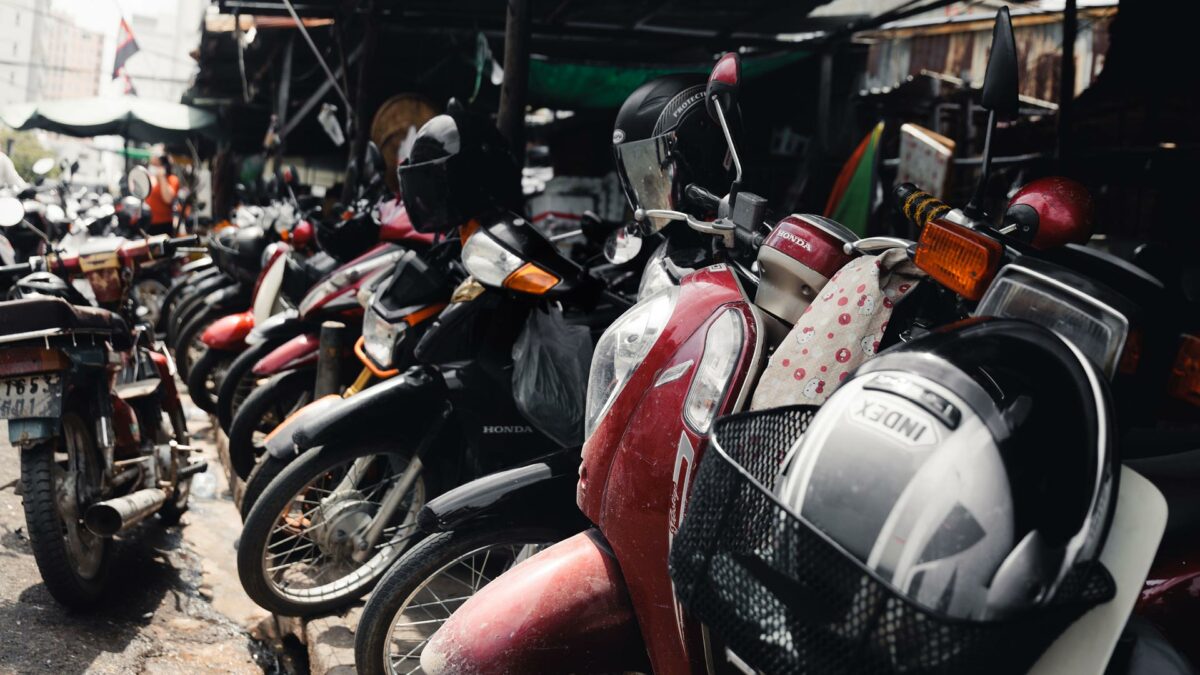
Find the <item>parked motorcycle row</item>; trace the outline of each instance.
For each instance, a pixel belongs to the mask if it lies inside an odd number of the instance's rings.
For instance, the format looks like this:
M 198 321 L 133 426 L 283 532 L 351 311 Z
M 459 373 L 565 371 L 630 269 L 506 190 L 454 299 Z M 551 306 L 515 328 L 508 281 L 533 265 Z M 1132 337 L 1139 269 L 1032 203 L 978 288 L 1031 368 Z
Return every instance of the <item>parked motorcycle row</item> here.
M 1173 279 L 1084 245 L 1091 235 L 1091 198 L 1081 185 L 1061 176 L 1037 179 L 1012 194 L 1002 214 L 984 212 L 992 128 L 1017 114 L 1016 52 L 1008 10 L 999 11 L 982 96 L 989 137 L 976 196 L 959 207 L 906 183 L 891 196 L 919 236 L 862 238 L 825 216 L 774 214 L 768 201 L 742 187 L 738 55 L 723 55 L 707 78 L 679 75 L 654 79 L 631 94 L 617 115 L 613 157 L 634 217 L 627 225 L 586 217 L 579 231 L 549 239 L 524 217 L 519 165 L 490 121 L 455 103 L 421 128 L 399 172 L 400 198 L 384 188 L 380 158 L 372 150 L 355 200 L 328 213 L 312 198 L 294 196 L 290 171 L 276 201 L 244 209 L 196 255 L 196 238 L 116 236 L 99 226 L 76 248 L 38 233 L 40 249 L 0 268 L 10 300 L 0 304 L 0 411 L 20 452 L 26 516 L 37 563 L 52 595 L 65 605 L 87 606 L 103 591 L 113 536 L 154 514 L 171 523 L 186 509 L 190 478 L 207 466 L 193 457 L 175 378 L 227 434 L 230 467 L 245 483 L 237 565 L 246 594 L 268 611 L 288 616 L 319 616 L 367 598 L 355 636 L 356 667 L 362 673 L 1188 672 L 1200 656 L 1190 632 L 1200 608 L 1188 589 L 1200 569 L 1188 524 L 1187 437 L 1140 432 L 1195 420 L 1200 402 L 1200 316 Z M 21 201 L 0 198 L 0 223 L 7 233 L 40 231 Z M 130 175 L 131 212 L 150 189 L 143 171 Z M 134 293 L 146 278 L 163 283 L 161 292 Z

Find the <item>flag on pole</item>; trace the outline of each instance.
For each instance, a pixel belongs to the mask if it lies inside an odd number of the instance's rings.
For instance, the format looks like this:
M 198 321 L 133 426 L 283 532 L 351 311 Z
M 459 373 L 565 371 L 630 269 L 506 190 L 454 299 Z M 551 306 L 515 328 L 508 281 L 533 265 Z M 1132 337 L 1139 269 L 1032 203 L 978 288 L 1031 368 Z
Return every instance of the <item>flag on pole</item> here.
M 861 236 L 866 236 L 871 203 L 875 169 L 875 159 L 884 124 L 880 122 L 867 135 L 857 147 L 841 170 L 829 197 L 825 210 L 825 216 L 832 218 Z
M 122 18 L 119 24 L 116 53 L 115 53 L 112 76 L 114 80 L 121 76 L 123 70 L 128 59 L 139 51 L 139 47 L 127 22 Z M 128 77 L 126 74 L 126 80 L 128 83 Z
M 126 95 L 137 96 L 137 91 L 130 77 L 125 69 L 122 69 L 121 73 L 124 84 L 124 94 Z

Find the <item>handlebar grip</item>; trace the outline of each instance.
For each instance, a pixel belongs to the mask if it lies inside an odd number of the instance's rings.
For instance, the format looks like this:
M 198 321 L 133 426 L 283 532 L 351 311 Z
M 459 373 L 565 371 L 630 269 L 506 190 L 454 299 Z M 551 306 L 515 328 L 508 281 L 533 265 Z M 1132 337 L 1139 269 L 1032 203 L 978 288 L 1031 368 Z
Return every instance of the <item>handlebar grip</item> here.
M 716 210 L 720 203 L 720 198 L 702 187 L 693 183 L 686 186 L 685 191 L 686 198 L 694 205 L 709 210 Z
M 166 244 L 171 247 L 190 246 L 194 246 L 199 244 L 199 236 L 192 234 L 194 235 L 188 235 L 172 238 L 167 240 Z
M 942 217 L 952 209 L 949 205 L 911 183 L 904 183 L 896 187 L 895 192 L 901 211 L 909 221 L 913 223 L 918 229 L 923 229 L 931 220 Z
M 0 276 L 7 276 L 30 272 L 33 268 L 31 263 L 27 261 L 27 262 L 8 265 L 0 266 Z

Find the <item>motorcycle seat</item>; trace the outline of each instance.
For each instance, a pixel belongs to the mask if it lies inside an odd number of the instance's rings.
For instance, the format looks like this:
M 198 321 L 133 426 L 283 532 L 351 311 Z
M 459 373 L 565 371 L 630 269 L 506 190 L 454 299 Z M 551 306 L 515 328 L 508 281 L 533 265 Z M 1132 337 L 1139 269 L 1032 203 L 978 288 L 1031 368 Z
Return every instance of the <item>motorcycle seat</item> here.
M 126 322 L 121 316 L 104 309 L 73 305 L 60 298 L 45 297 L 41 298 L 29 298 L 0 303 L 0 337 L 41 331 L 54 328 L 60 328 L 72 332 L 109 334 L 115 348 L 124 349 L 131 345 L 130 331 Z

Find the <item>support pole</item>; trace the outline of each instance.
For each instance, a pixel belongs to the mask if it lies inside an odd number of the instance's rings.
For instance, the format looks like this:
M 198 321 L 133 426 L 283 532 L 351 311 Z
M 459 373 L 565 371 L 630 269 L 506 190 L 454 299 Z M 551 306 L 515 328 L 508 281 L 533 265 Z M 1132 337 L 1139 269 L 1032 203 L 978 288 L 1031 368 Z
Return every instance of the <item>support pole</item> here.
M 821 54 L 817 118 L 818 146 L 823 154 L 827 155 L 831 145 L 829 141 L 831 117 L 831 96 L 833 69 L 833 56 L 832 47 L 827 47 Z
M 281 130 L 287 128 L 288 116 L 287 117 L 289 103 L 293 64 L 293 58 L 295 42 L 295 34 L 293 33 L 288 40 L 285 50 L 279 83 L 277 105 L 277 129 Z M 276 169 L 280 168 L 285 150 L 286 137 L 281 133 L 277 133 L 277 142 L 275 150 L 275 161 Z
M 367 98 L 370 94 L 369 80 L 370 70 L 377 42 L 378 26 L 374 0 L 368 0 L 365 16 L 364 32 L 354 102 L 355 115 L 350 160 L 357 169 L 352 176 L 348 171 L 344 184 L 342 202 L 349 205 L 354 196 L 358 181 L 363 172 L 363 166 L 373 111 L 367 105 Z
M 501 89 L 497 125 L 501 133 L 508 141 L 519 162 L 524 163 L 524 142 L 525 110 L 527 98 L 531 25 L 531 12 L 529 0 L 507 0 L 504 61 L 504 76 Z
M 334 321 L 324 321 L 320 331 L 318 360 L 314 391 L 315 399 L 340 392 L 340 362 L 343 354 L 349 345 L 350 334 L 345 323 Z
M 1077 6 L 1076 0 L 1066 0 L 1063 12 L 1062 33 L 1062 50 L 1058 110 L 1058 128 L 1056 154 L 1061 162 L 1068 159 L 1070 152 L 1070 129 L 1076 78 L 1075 59 L 1075 45 L 1078 29 Z

